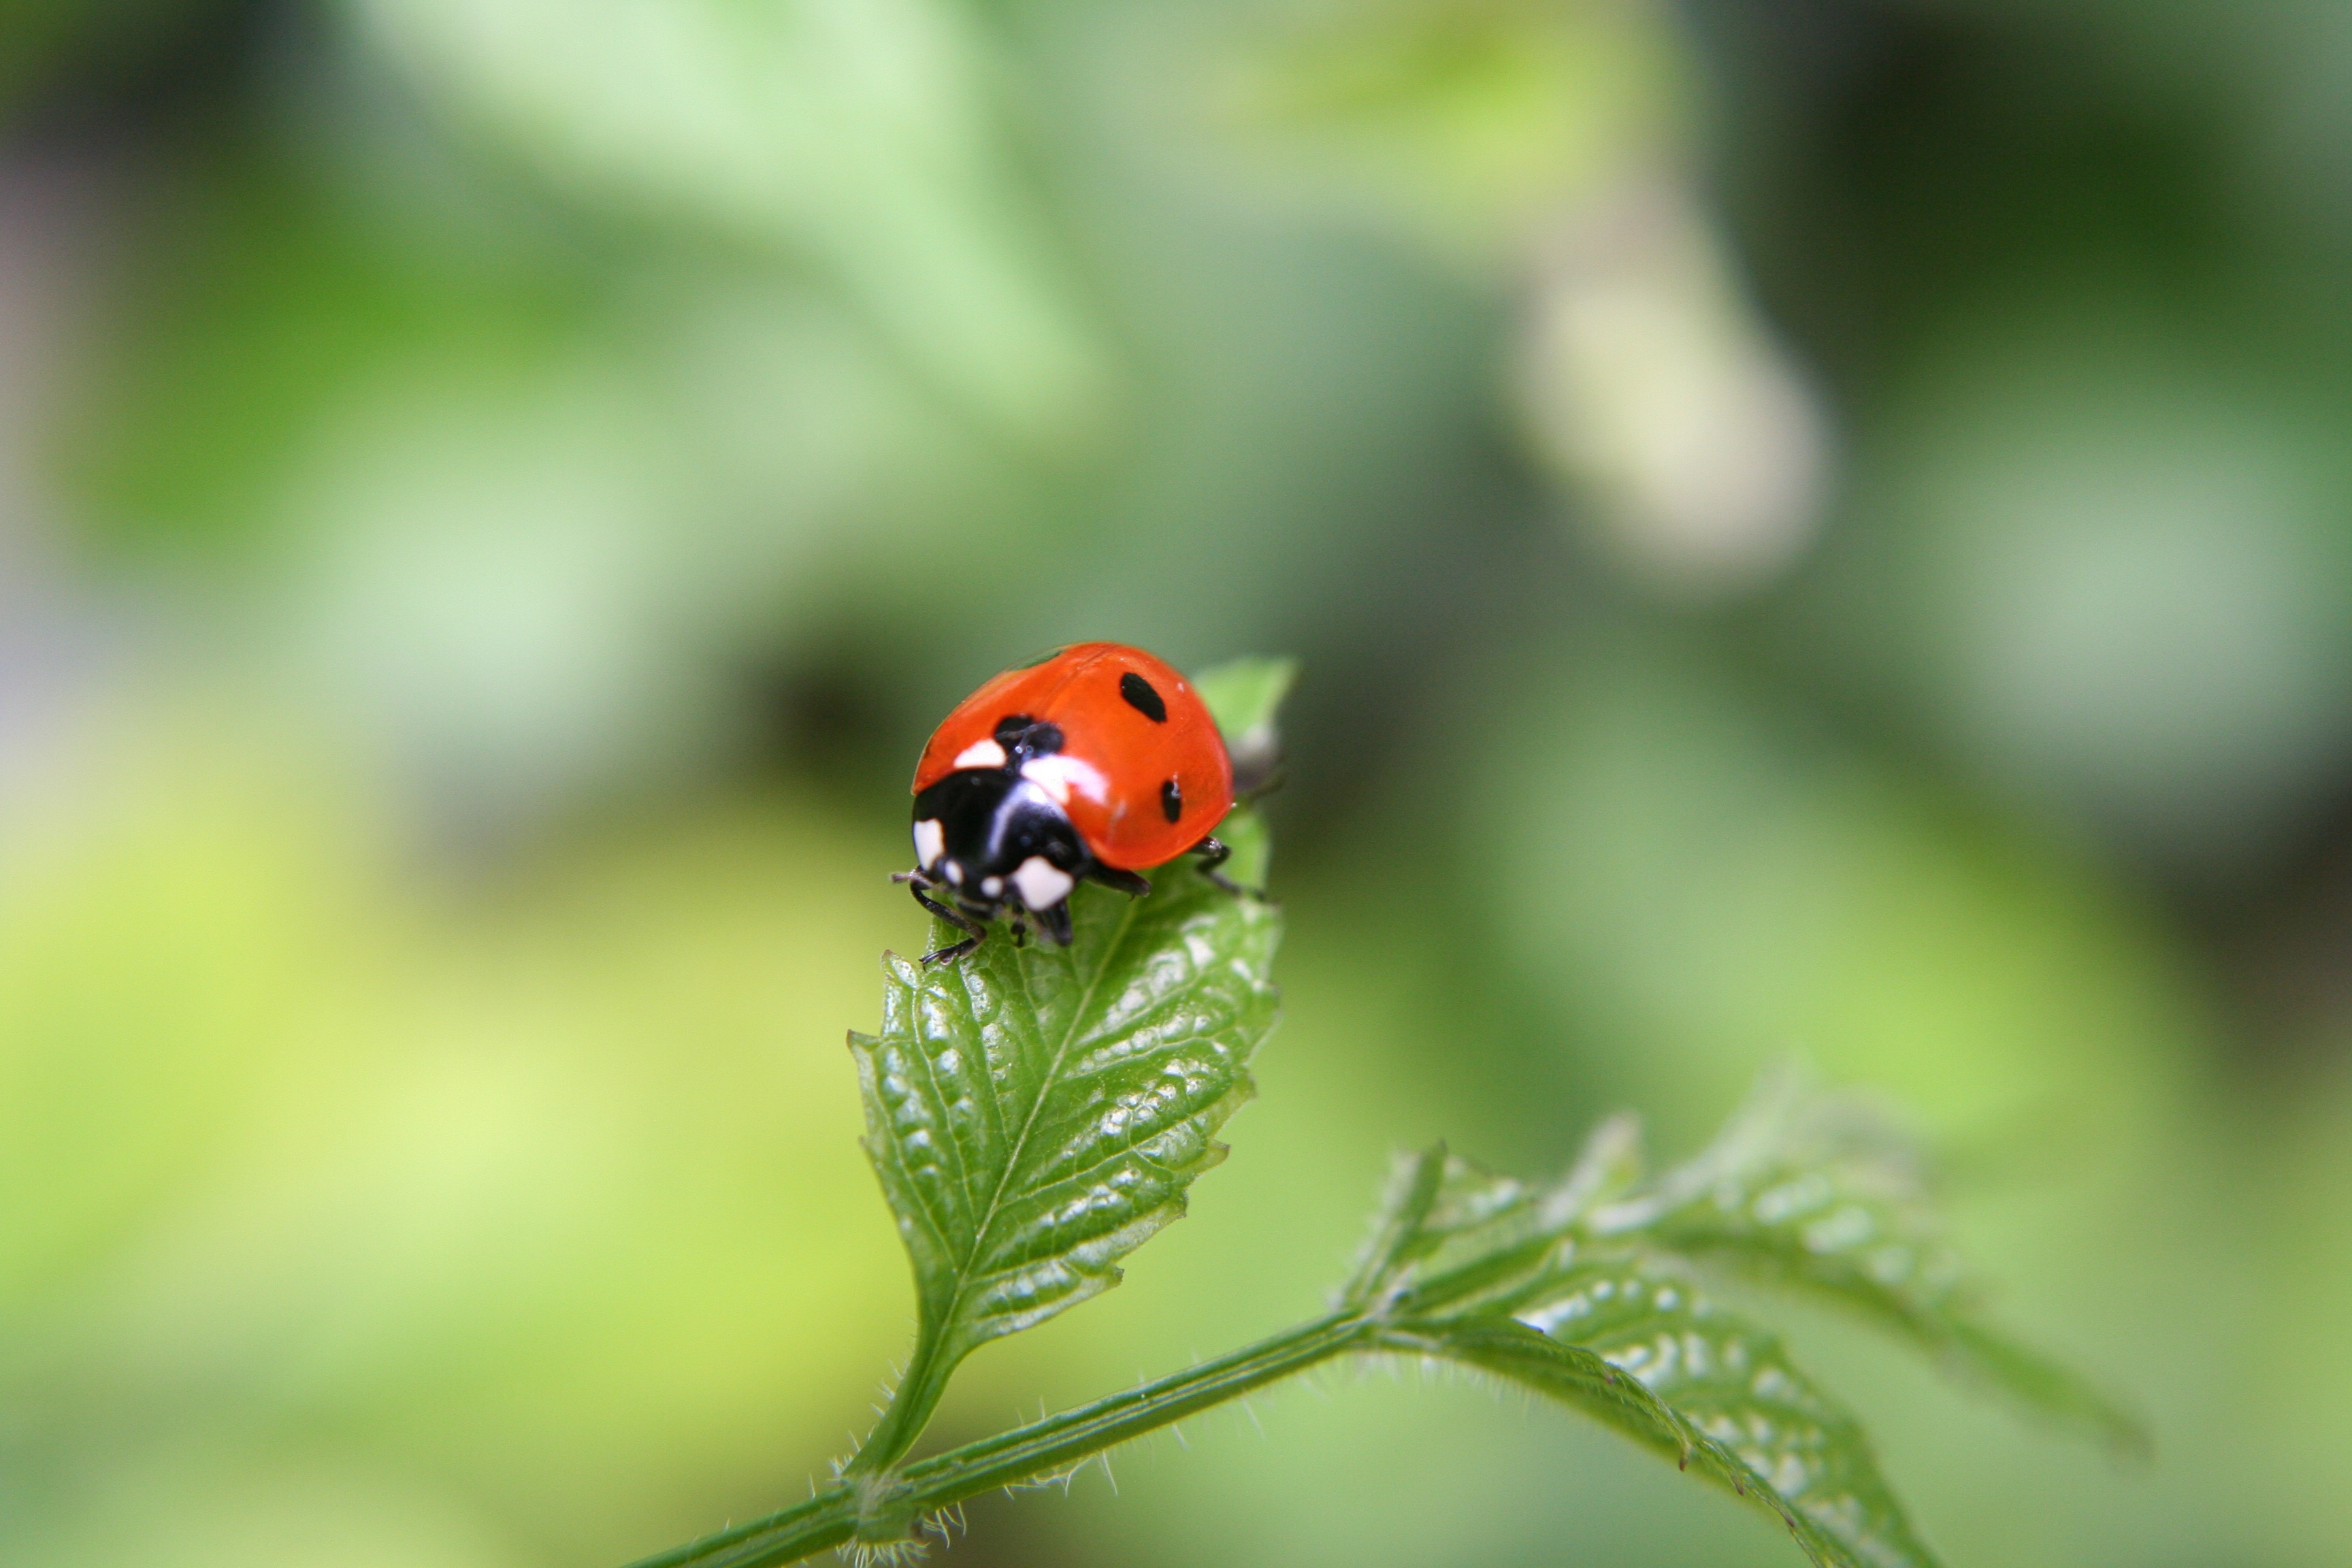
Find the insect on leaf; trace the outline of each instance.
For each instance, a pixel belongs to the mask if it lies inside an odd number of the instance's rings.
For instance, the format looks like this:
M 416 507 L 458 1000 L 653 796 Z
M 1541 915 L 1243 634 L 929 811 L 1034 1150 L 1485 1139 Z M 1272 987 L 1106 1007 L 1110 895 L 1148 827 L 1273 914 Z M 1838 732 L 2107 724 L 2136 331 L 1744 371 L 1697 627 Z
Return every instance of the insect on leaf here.
M 850 1037 L 866 1109 L 866 1146 L 910 1256 L 918 1291 L 919 1340 L 908 1383 L 862 1459 L 887 1466 L 910 1445 L 952 1367 L 977 1344 L 1032 1326 L 1118 1282 L 1120 1259 L 1183 1213 L 1190 1184 L 1223 1156 L 1214 1132 L 1254 1091 L 1245 1066 L 1276 1017 L 1270 967 L 1281 921 L 1271 904 L 1216 888 L 1181 859 L 1152 872 L 1153 891 L 1137 900 L 1087 884 L 1072 893 L 1073 942 L 1018 944 L 1002 929 L 960 963 L 929 968 L 890 954 L 880 1032 Z M 1219 827 L 1239 838 L 1234 864 L 1253 882 L 1264 877 L 1264 830 L 1244 812 Z M 1261 706 L 1279 700 L 1279 682 L 1253 686 Z M 1250 724 L 1271 724 L 1263 707 L 1238 716 Z

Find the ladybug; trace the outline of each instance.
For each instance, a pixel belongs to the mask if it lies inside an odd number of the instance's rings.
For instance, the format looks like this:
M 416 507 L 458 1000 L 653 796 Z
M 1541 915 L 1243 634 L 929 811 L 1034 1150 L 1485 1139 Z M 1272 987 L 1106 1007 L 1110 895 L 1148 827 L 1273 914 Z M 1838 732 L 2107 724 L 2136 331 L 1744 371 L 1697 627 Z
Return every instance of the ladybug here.
M 1126 645 L 1095 642 L 1070 645 L 991 679 L 958 706 L 930 736 L 914 776 L 912 826 L 917 868 L 898 876 L 922 907 L 966 932 L 964 940 L 926 955 L 926 963 L 951 963 L 976 948 L 992 920 L 1009 910 L 1015 941 L 1025 941 L 1029 923 L 1061 946 L 1073 940 L 1067 899 L 1078 881 L 1090 879 L 1138 897 L 1151 889 L 1139 871 L 1191 853 L 1202 857 L 1202 873 L 1228 891 L 1242 891 L 1216 871 L 1231 851 L 1211 835 L 1234 804 L 1233 766 L 1209 709 L 1181 674 L 1155 656 Z

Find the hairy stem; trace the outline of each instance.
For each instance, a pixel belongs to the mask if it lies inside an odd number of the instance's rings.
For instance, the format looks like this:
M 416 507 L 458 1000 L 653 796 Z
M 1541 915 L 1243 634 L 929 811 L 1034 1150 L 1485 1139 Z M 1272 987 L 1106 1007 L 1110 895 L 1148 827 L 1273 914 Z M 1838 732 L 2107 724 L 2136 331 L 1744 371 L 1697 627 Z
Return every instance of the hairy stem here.
M 1008 1488 L 1060 1475 L 1099 1452 L 1368 1344 L 1375 1325 L 1360 1314 L 1339 1313 L 1315 1320 L 1182 1373 L 922 1460 L 891 1473 L 847 1478 L 822 1489 L 803 1503 L 641 1561 L 630 1568 L 774 1568 L 860 1538 L 877 1545 L 908 1538 L 911 1523 L 993 1488 Z
M 920 1436 L 961 1357 L 961 1350 L 950 1354 L 943 1334 L 927 1322 L 918 1338 L 914 1357 L 875 1428 L 841 1472 L 845 1481 L 883 1475 L 895 1468 Z

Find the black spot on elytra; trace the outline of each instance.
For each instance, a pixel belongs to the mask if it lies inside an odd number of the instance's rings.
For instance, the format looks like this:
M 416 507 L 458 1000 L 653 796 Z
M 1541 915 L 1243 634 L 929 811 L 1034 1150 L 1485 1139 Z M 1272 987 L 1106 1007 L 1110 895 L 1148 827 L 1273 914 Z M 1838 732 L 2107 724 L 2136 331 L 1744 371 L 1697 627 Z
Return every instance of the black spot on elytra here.
M 1057 753 L 1066 742 L 1063 731 L 1054 723 L 1037 721 L 1026 714 L 1010 714 L 1001 718 L 994 726 L 993 738 L 1008 753 L 1008 761 L 1013 760 L 1014 753 L 1030 756 Z
M 1121 696 L 1130 705 L 1156 723 L 1164 723 L 1167 720 L 1167 711 L 1164 700 L 1150 682 L 1138 673 L 1130 671 L 1122 675 L 1119 685 Z
M 1167 821 L 1171 824 L 1179 820 L 1183 810 L 1181 788 L 1178 779 L 1171 777 L 1163 784 L 1160 793 L 1161 806 Z

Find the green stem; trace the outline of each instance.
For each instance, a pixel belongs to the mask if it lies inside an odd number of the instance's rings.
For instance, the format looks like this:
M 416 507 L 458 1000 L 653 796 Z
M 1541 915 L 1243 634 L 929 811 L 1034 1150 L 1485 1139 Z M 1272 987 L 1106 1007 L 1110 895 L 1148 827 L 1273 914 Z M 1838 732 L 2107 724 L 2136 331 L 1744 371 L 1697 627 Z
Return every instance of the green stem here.
M 994 1488 L 1007 1488 L 1064 1473 L 1091 1456 L 1366 1344 L 1371 1325 L 1360 1315 L 1341 1313 L 1318 1319 L 1185 1372 L 917 1462 L 893 1474 L 863 1475 L 824 1487 L 805 1502 L 634 1563 L 630 1568 L 776 1568 L 856 1538 L 861 1519 L 918 1520 Z
M 896 1467 L 920 1436 L 963 1352 L 947 1351 L 943 1338 L 926 1323 L 919 1334 L 914 1356 L 878 1422 L 841 1472 L 846 1481 L 884 1474 Z

